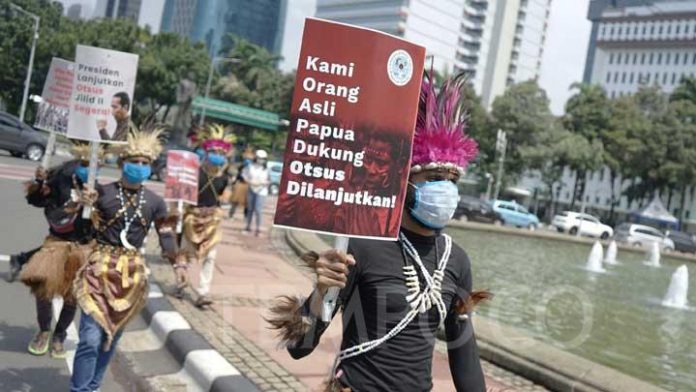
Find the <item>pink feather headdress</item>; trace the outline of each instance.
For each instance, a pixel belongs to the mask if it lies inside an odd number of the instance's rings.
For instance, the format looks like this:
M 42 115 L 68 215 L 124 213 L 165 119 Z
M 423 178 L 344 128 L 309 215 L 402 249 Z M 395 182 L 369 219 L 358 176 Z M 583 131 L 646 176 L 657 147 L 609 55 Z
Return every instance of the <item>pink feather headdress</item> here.
M 474 159 L 478 153 L 478 144 L 464 133 L 466 126 L 466 112 L 461 91 L 466 79 L 462 74 L 449 78 L 443 85 L 438 94 L 431 76 L 426 72 L 422 82 L 418 116 L 416 125 L 412 156 L 411 173 L 432 169 L 447 169 L 456 170 L 462 175 L 468 163 Z
M 224 126 L 217 124 L 210 124 L 197 135 L 197 141 L 199 141 L 202 148 L 206 151 L 213 149 L 220 149 L 226 152 L 231 150 L 236 139 L 235 135 L 226 133 Z

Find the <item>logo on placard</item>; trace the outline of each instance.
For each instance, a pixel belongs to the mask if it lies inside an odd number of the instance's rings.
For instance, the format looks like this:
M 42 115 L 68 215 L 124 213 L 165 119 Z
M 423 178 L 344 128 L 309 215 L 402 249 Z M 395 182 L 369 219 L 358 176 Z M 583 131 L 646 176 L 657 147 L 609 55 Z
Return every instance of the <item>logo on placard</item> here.
M 413 62 L 409 53 L 404 50 L 396 50 L 390 55 L 387 66 L 388 75 L 390 80 L 397 86 L 404 86 L 411 80 L 413 72 Z

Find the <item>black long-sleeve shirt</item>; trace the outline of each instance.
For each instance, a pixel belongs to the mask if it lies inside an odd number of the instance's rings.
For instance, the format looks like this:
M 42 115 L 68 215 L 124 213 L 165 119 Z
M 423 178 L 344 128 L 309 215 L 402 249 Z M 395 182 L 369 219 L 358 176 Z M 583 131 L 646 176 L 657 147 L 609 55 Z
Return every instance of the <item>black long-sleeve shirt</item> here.
M 43 208 L 45 216 L 49 224 L 49 231 L 52 236 L 68 241 L 87 242 L 92 238 L 92 226 L 89 220 L 81 219 L 81 209 L 73 198 L 73 192 L 81 189 L 83 185 L 81 181 L 73 175 L 80 162 L 70 161 L 51 171 L 43 186 L 36 186 L 34 191 L 30 192 L 26 197 L 28 203 L 36 207 Z
M 198 207 L 212 207 L 220 205 L 219 197 L 223 194 L 228 185 L 229 180 L 226 174 L 211 178 L 205 170 L 202 167 L 199 171 L 199 183 L 198 187 L 199 191 L 198 198 Z
M 120 239 L 120 233 L 125 227 L 125 218 L 121 216 L 114 220 L 114 218 L 121 207 L 121 203 L 118 197 L 119 188 L 118 181 L 103 186 L 98 189 L 99 196 L 95 206 L 98 211 L 102 227 L 96 234 L 96 239 L 100 243 L 116 246 L 123 246 Z M 141 247 L 153 222 L 164 220 L 168 215 L 166 204 L 162 198 L 147 188 L 144 188 L 143 195 L 145 202 L 142 206 L 142 218 L 137 218 L 132 222 L 127 235 L 127 239 L 130 244 L 137 248 Z M 174 233 L 161 233 L 158 228 L 161 249 L 167 254 L 175 254 L 177 250 Z M 124 198 L 131 197 L 138 201 L 140 190 L 133 190 L 124 188 Z M 132 217 L 135 211 L 135 206 L 128 206 L 126 214 L 128 218 Z
M 339 293 L 338 304 L 343 310 L 343 329 L 342 349 L 384 336 L 409 312 L 411 306 L 406 302 L 407 289 L 402 269 L 404 261 L 401 245 L 397 242 L 351 239 L 348 252 L 356 258 L 356 264 L 351 269 L 346 287 Z M 354 391 L 430 391 L 432 387 L 432 359 L 439 318 L 438 309 L 434 306 L 427 312 L 419 315 L 400 333 L 370 352 L 342 361 L 339 367 L 342 372 L 340 382 Z M 445 322 L 450 367 L 456 391 L 476 392 L 485 391 L 485 383 L 473 330 L 470 320 L 459 321 L 453 307 L 459 298 L 466 298 L 471 291 L 472 283 L 469 258 L 461 248 L 453 244 L 442 287 L 442 297 L 448 312 Z M 440 258 L 444 251 L 445 241 L 443 237 L 426 237 L 404 231 L 418 253 L 430 275 L 437 268 L 436 247 Z M 311 353 L 318 343 L 321 335 L 328 325 L 318 320 L 314 328 L 305 337 L 304 341 L 288 349 L 293 358 L 300 358 Z M 425 287 L 425 281 L 420 276 L 421 288 Z

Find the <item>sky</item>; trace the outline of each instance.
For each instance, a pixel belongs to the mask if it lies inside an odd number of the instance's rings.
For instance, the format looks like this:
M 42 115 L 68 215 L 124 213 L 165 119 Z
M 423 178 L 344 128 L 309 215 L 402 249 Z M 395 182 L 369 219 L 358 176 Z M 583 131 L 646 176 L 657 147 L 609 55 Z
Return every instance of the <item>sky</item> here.
M 565 102 L 572 93 L 569 88 L 572 83 L 582 81 L 586 55 L 590 34 L 591 24 L 586 17 L 588 9 L 589 0 L 553 0 L 547 35 L 546 45 L 542 62 L 539 84 L 547 93 L 551 102 L 551 111 L 557 115 L 563 114 Z
M 285 28 L 283 34 L 283 41 L 281 49 L 281 54 L 283 58 L 279 65 L 280 69 L 286 72 L 296 69 L 299 57 L 300 46 L 302 35 L 304 20 L 307 16 L 313 16 L 316 9 L 316 0 L 288 0 Z

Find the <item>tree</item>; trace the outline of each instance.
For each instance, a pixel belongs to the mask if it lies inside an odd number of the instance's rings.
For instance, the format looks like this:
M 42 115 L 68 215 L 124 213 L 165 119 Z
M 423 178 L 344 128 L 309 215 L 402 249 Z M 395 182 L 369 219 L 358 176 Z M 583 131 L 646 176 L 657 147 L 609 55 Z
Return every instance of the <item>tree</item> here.
M 582 137 L 591 145 L 595 147 L 597 152 L 601 151 L 601 145 L 602 135 L 607 129 L 610 116 L 608 101 L 605 91 L 600 86 L 575 83 L 570 88 L 578 91 L 566 102 L 563 122 L 566 128 L 573 133 Z M 578 195 L 584 196 L 586 173 L 599 169 L 602 163 L 601 155 L 594 157 L 585 156 L 581 154 L 570 165 L 576 174 L 576 178 L 570 207 L 573 208 Z
M 540 178 L 545 187 L 542 191 L 541 196 L 546 196 L 547 203 L 546 214 L 547 219 L 555 214 L 556 202 L 560 188 L 559 183 L 563 175 L 564 167 L 569 164 L 574 149 L 577 149 L 576 140 L 577 136 L 564 129 L 560 123 L 554 122 L 551 126 L 540 133 L 537 137 L 537 143 L 532 145 L 527 145 L 520 148 L 520 157 L 526 162 L 529 169 L 537 171 L 540 175 Z
M 137 50 L 140 55 L 138 71 L 138 83 L 136 87 L 135 96 L 141 104 L 147 104 L 151 113 L 157 113 L 161 108 L 165 108 L 165 120 L 169 107 L 176 103 L 176 89 L 180 80 L 192 73 L 193 79 L 200 87 L 205 84 L 210 64 L 210 60 L 205 46 L 201 43 L 192 44 L 185 38 L 173 33 L 161 33 L 152 37 L 146 45 Z
M 544 90 L 539 87 L 536 81 L 527 81 L 509 87 L 502 96 L 497 97 L 493 102 L 491 114 L 492 120 L 492 129 L 501 129 L 507 133 L 507 147 L 504 171 L 509 180 L 517 179 L 529 166 L 520 153 L 522 147 L 536 145 L 542 134 L 551 127 L 553 119 L 549 107 L 549 101 Z M 491 132 L 485 135 L 491 139 L 493 147 L 495 142 L 495 132 Z
M 5 104 L 9 112 L 18 113 L 21 103 L 32 41 L 33 29 L 33 20 L 22 14 L 14 11 L 10 7 L 10 3 L 14 3 L 41 18 L 40 27 L 31 85 L 30 86 L 30 93 L 40 92 L 50 63 L 50 57 L 47 63 L 44 59 L 47 48 L 51 48 L 48 43 L 62 23 L 64 18 L 62 16 L 63 8 L 59 3 L 46 0 L 0 0 L 0 12 L 3 16 L 0 20 L 0 62 L 3 66 L 3 71 L 0 75 L 0 107 Z M 51 49 L 57 55 L 65 54 L 59 47 Z M 29 104 L 27 113 L 29 118 L 32 108 Z
M 679 85 L 672 93 L 670 97 L 670 101 L 689 101 L 696 104 L 696 79 L 695 75 L 690 77 L 686 77 L 682 79 Z
M 610 170 L 611 188 L 611 203 L 609 221 L 613 220 L 615 207 L 618 203 L 618 196 L 615 192 L 615 184 L 618 177 L 634 177 L 641 174 L 634 170 L 639 164 L 643 147 L 642 137 L 647 134 L 650 128 L 650 123 L 640 111 L 632 96 L 624 96 L 610 102 L 610 111 L 611 115 L 606 132 L 601 135 L 604 151 L 603 162 Z M 629 204 L 633 200 L 629 199 Z
M 220 68 L 223 75 L 215 84 L 213 90 L 216 97 L 235 103 L 279 114 L 283 118 L 289 118 L 295 79 L 294 74 L 284 74 L 275 67 L 279 57 L 273 55 L 264 48 L 241 38 L 230 35 L 223 46 L 224 57 L 239 59 L 238 63 L 226 65 Z M 276 132 L 270 135 L 265 135 L 266 131 L 261 131 L 253 129 L 247 129 L 240 134 L 242 142 L 273 151 L 281 149 L 285 144 L 285 139 L 287 135 L 283 132 Z
M 676 120 L 681 138 L 678 142 L 682 145 L 675 151 L 669 151 L 675 154 L 674 161 L 678 162 L 682 165 L 677 175 L 681 204 L 679 210 L 680 212 L 679 217 L 682 222 L 685 218 L 686 206 L 686 191 L 688 187 L 692 188 L 693 195 L 693 187 L 696 182 L 696 78 L 690 77 L 682 80 L 679 86 L 675 89 L 670 97 L 669 109 L 671 114 Z

